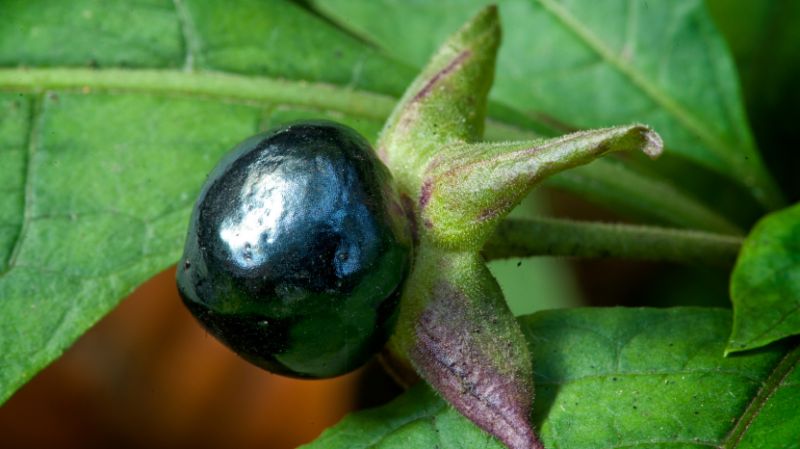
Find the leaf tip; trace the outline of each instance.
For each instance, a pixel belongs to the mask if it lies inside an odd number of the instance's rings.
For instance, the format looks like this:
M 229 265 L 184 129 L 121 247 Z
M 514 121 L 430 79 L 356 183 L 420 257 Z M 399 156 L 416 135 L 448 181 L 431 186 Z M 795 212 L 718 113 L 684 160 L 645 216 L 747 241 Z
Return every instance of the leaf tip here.
M 477 18 L 484 20 L 488 20 L 494 22 L 498 22 L 498 7 L 496 3 L 493 3 L 486 6 L 478 13 Z
M 657 158 L 662 154 L 664 145 L 661 136 L 650 128 L 643 125 L 643 136 L 645 141 L 642 150 L 646 155 L 652 158 Z

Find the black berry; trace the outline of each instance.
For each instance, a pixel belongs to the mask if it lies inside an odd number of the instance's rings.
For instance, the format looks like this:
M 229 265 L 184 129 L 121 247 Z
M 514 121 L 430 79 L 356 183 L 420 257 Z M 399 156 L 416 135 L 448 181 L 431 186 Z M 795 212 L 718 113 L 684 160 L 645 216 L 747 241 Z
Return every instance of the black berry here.
M 343 374 L 361 365 L 383 346 L 391 331 L 396 307 L 411 260 L 411 240 L 407 221 L 389 173 L 361 136 L 345 126 L 323 121 L 293 124 L 246 140 L 231 151 L 208 176 L 192 213 L 183 259 L 178 265 L 177 284 L 185 304 L 206 329 L 243 357 L 272 372 L 300 377 L 327 377 Z

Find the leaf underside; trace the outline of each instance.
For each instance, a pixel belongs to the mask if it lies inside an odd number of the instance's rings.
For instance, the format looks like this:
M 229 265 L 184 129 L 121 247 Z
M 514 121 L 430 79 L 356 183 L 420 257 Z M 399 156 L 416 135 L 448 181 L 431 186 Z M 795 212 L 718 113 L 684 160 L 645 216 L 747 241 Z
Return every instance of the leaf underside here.
M 533 420 L 546 447 L 578 449 L 619 448 L 796 448 L 800 447 L 800 415 L 794 412 L 800 398 L 800 348 L 787 345 L 776 345 L 744 355 L 726 358 L 721 355 L 730 325 L 730 311 L 694 308 L 654 309 L 606 309 L 576 309 L 539 312 L 519 319 L 533 355 L 537 391 Z M 426 386 L 418 385 L 387 406 L 350 415 L 304 449 L 431 448 L 500 448 L 504 447 L 448 406 Z

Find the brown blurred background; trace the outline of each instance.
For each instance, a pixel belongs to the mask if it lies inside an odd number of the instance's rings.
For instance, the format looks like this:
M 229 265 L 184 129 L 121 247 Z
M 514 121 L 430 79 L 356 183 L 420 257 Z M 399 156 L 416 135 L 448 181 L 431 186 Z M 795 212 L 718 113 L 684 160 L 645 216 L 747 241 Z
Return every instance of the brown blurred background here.
M 312 439 L 357 406 L 368 406 L 386 400 L 399 391 L 373 364 L 340 378 L 318 381 L 296 380 L 274 375 L 245 362 L 206 333 L 193 319 L 179 299 L 174 281 L 174 269 L 169 269 L 143 285 L 74 345 L 64 356 L 39 374 L 0 408 L 0 448 L 104 448 L 147 447 L 152 449 L 192 447 L 196 449 L 224 447 L 274 449 L 293 448 Z M 360 398 L 358 391 L 371 390 L 370 396 Z

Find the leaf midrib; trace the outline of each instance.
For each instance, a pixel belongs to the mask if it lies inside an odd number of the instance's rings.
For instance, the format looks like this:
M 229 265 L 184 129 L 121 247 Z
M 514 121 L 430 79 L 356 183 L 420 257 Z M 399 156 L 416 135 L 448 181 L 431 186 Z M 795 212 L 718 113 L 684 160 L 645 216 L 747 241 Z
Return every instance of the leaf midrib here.
M 253 77 L 212 71 L 192 72 L 175 69 L 96 69 L 74 68 L 14 68 L 0 70 L 0 90 L 13 90 L 39 91 L 51 89 L 75 90 L 86 93 L 94 91 L 123 91 L 156 94 L 199 96 L 241 103 L 270 104 L 290 104 L 340 112 L 382 121 L 393 109 L 396 99 L 386 95 L 340 87 L 332 84 L 261 77 Z
M 627 64 L 609 48 L 595 35 L 565 8 L 552 0 L 537 0 L 544 8 L 548 12 L 563 24 L 565 28 L 572 32 L 612 67 L 625 76 L 637 87 L 652 100 L 667 111 L 674 117 L 688 130 L 695 135 L 713 151 L 714 155 L 729 164 L 733 168 L 740 169 L 739 165 L 730 155 L 726 148 L 736 145 L 726 142 L 705 129 L 702 125 L 704 121 L 695 116 L 682 105 L 665 93 L 631 65 Z M 741 147 L 748 155 L 753 153 L 752 147 Z
M 775 366 L 765 381 L 762 387 L 744 411 L 720 445 L 720 449 L 736 449 L 746 435 L 750 426 L 757 418 L 769 400 L 782 385 L 784 380 L 796 369 L 800 360 L 800 345 L 786 354 Z

